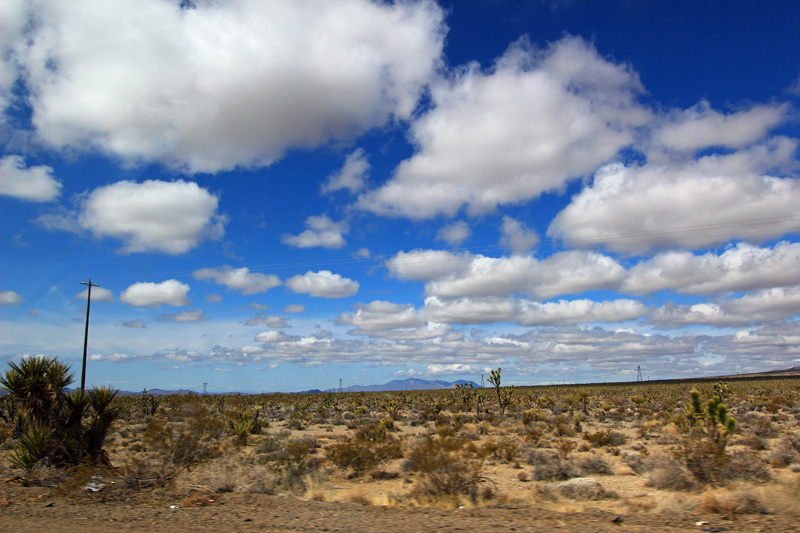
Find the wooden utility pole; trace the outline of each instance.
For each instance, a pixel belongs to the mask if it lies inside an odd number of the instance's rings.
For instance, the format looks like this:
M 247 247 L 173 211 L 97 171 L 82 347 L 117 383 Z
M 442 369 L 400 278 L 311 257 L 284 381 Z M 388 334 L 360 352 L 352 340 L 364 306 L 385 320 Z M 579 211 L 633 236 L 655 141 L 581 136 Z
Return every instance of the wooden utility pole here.
M 89 319 L 91 296 L 91 288 L 100 286 L 96 284 L 92 284 L 90 277 L 87 282 L 89 283 L 81 282 L 79 283 L 83 285 L 87 285 L 88 289 L 86 314 L 85 329 L 85 333 L 82 364 L 81 383 L 81 392 L 83 393 L 85 389 L 86 363 L 87 359 L 88 332 L 89 326 Z

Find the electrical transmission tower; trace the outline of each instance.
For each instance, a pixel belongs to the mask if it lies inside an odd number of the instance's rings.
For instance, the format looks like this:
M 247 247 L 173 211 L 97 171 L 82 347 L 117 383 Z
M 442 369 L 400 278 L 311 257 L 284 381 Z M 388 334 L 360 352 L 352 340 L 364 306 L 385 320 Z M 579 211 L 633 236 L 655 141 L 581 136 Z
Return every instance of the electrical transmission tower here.
M 636 381 L 639 382 L 643 381 L 641 366 L 637 366 L 637 377 Z
M 339 387 L 338 392 L 341 393 L 343 392 L 342 381 L 341 377 L 339 380 Z
M 204 382 L 203 385 L 203 395 L 206 395 L 207 393 L 207 382 Z

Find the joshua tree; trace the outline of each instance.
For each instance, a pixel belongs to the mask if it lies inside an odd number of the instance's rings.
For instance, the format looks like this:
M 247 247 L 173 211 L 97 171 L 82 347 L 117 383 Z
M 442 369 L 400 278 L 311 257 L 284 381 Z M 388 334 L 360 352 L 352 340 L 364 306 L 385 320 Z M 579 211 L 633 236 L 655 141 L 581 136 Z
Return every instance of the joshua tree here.
M 121 409 L 113 404 L 117 391 L 106 388 L 94 388 L 87 393 L 77 390 L 68 395 L 65 389 L 75 380 L 69 366 L 51 357 L 25 358 L 20 364 L 10 363 L 10 368 L 0 379 L 0 385 L 8 394 L 15 406 L 15 448 L 9 456 L 10 463 L 20 468 L 29 469 L 39 464 L 59 466 L 81 463 L 88 459 L 94 461 L 107 461 L 102 448 L 106 436 L 113 422 L 119 417 Z
M 721 402 L 719 396 L 712 396 L 703 405 L 698 391 L 694 390 L 690 392 L 690 401 L 684 416 L 685 424 L 678 424 L 688 433 L 682 442 L 681 453 L 687 467 L 700 482 L 707 483 L 714 483 L 719 481 L 720 474 L 723 468 L 729 461 L 730 457 L 726 451 L 727 442 L 731 434 L 735 431 L 736 425 L 735 419 L 729 416 L 726 405 Z
M 496 370 L 491 370 L 491 374 L 488 380 L 495 388 L 500 409 L 500 414 L 504 416 L 505 409 L 513 403 L 513 385 L 509 387 L 503 387 L 501 390 L 501 367 Z

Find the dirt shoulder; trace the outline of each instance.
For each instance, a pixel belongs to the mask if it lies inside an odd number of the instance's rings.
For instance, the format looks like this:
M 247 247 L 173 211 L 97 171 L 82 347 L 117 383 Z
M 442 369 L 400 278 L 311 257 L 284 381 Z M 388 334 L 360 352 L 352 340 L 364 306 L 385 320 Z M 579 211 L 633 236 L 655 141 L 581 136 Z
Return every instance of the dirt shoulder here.
M 405 532 L 494 531 L 769 531 L 800 531 L 800 519 L 788 516 L 739 515 L 731 518 L 721 516 L 649 514 L 619 515 L 599 511 L 563 513 L 532 507 L 497 507 L 449 510 L 425 508 L 403 508 L 371 506 L 348 502 L 307 501 L 291 497 L 229 494 L 206 498 L 196 497 L 179 502 L 153 497 L 149 501 L 107 502 L 88 498 L 66 498 L 16 487 L 4 487 L 0 497 L 3 530 L 8 532 L 57 531 L 192 531 L 205 530 L 238 532 L 271 531 L 277 532 L 358 531 L 385 532 L 401 530 Z

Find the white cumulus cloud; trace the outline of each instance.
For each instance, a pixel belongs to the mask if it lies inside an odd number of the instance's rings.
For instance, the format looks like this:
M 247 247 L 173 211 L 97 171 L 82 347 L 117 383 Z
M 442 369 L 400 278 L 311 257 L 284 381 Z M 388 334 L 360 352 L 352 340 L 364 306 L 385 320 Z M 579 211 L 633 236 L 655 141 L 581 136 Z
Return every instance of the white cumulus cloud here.
M 298 2 L 293 0 L 275 1 L 197 2 L 189 8 L 170 0 L 135 0 L 64 2 L 60 0 L 43 0 L 36 3 L 36 24 L 26 25 L 26 16 L 8 17 L 8 47 L 16 51 L 15 55 L 4 53 L 0 79 L 0 103 L 9 104 L 11 83 L 19 79 L 34 98 L 29 99 L 36 133 L 45 142 L 57 148 L 98 149 L 131 162 L 158 161 L 194 173 L 270 164 L 290 147 L 314 147 L 335 139 L 348 139 L 393 117 L 407 119 L 417 105 L 419 96 L 440 63 L 444 39 L 443 10 L 432 0 L 380 3 L 367 0 Z
M 294 247 L 302 248 L 321 247 L 325 248 L 336 249 L 344 247 L 346 244 L 343 234 L 347 233 L 348 229 L 347 225 L 343 222 L 335 223 L 326 215 L 308 217 L 305 223 L 308 229 L 297 235 L 283 235 L 282 240 L 283 243 Z
M 127 253 L 157 251 L 173 255 L 182 254 L 197 246 L 204 239 L 219 239 L 224 233 L 225 217 L 217 214 L 218 198 L 195 183 L 182 181 L 170 182 L 148 180 L 142 183 L 123 181 L 95 189 L 82 203 L 79 218 L 79 225 L 99 237 L 111 237 L 123 240 L 126 246 L 121 250 Z
M 165 305 L 176 307 L 191 304 L 187 295 L 190 289 L 189 286 L 174 279 L 170 279 L 160 283 L 146 282 L 139 282 L 132 285 L 126 289 L 120 296 L 120 301 L 129 305 L 137 307 L 143 307 L 145 306 L 155 308 Z
M 250 272 L 247 267 L 235 268 L 225 266 L 220 268 L 205 268 L 194 271 L 192 275 L 195 279 L 207 281 L 212 281 L 220 285 L 225 285 L 228 289 L 238 291 L 245 295 L 250 295 L 265 292 L 274 287 L 281 285 L 280 279 L 274 275 L 268 275 L 261 273 Z
M 92 286 L 92 302 L 98 301 L 113 302 L 114 300 L 113 292 L 111 290 L 101 287 L 96 287 Z M 85 300 L 88 296 L 88 288 L 76 294 L 76 298 Z
M 393 257 L 386 261 L 386 266 L 392 275 L 399 278 L 417 281 L 429 281 L 447 275 L 456 275 L 467 270 L 470 264 L 469 254 L 455 254 L 447 251 L 435 250 L 414 250 L 410 252 L 399 252 Z
M 21 304 L 23 300 L 21 296 L 14 291 L 0 291 L 0 306 L 13 305 L 17 305 Z
M 732 148 L 742 148 L 758 141 L 764 137 L 768 131 L 787 118 L 788 105 L 773 106 L 759 105 L 743 111 L 726 114 L 713 110 L 707 101 L 702 101 L 695 106 L 689 109 L 674 113 L 670 118 L 654 135 L 654 141 L 659 145 L 671 150 L 692 151 L 712 146 L 720 146 Z
M 478 255 L 472 256 L 468 269 L 455 274 L 445 275 L 426 283 L 426 294 L 445 297 L 505 295 L 514 292 L 521 292 L 541 298 L 549 298 L 560 295 L 577 294 L 587 291 L 614 288 L 624 279 L 626 273 L 624 268 L 611 257 L 593 252 L 569 251 L 554 254 L 542 260 L 529 256 L 516 256 L 495 258 Z
M 62 184 L 53 178 L 53 168 L 43 165 L 31 167 L 26 166 L 24 159 L 17 155 L 9 155 L 0 159 L 0 194 L 28 201 L 41 202 L 47 202 L 55 200 L 60 194 Z
M 365 334 L 400 328 L 415 328 L 421 326 L 425 323 L 425 319 L 412 305 L 402 304 L 396 304 L 391 302 L 377 300 L 366 304 L 357 304 L 353 306 L 357 311 L 350 313 L 342 313 L 336 320 L 336 325 L 351 325 L 357 327 L 353 334 Z
M 697 249 L 725 243 L 734 238 L 756 242 L 779 237 L 800 227 L 796 207 L 800 202 L 800 183 L 797 179 L 776 177 L 765 173 L 773 168 L 792 165 L 799 142 L 785 138 L 775 138 L 765 143 L 726 155 L 708 155 L 697 160 L 648 163 L 641 166 L 626 166 L 620 163 L 609 164 L 595 174 L 593 184 L 574 196 L 570 204 L 555 217 L 548 230 L 548 236 L 560 238 L 572 247 L 595 247 L 600 244 L 625 253 L 643 254 L 655 247 L 673 247 Z
M 625 67 L 602 58 L 595 49 L 579 38 L 566 37 L 544 50 L 534 49 L 524 40 L 512 45 L 489 72 L 483 72 L 474 64 L 432 87 L 433 108 L 413 123 L 411 131 L 418 152 L 400 164 L 390 182 L 360 198 L 359 206 L 377 213 L 423 219 L 441 214 L 453 216 L 465 205 L 475 214 L 490 211 L 502 204 L 515 204 L 534 198 L 547 191 L 559 190 L 571 179 L 589 174 L 634 141 L 633 129 L 650 121 L 650 113 L 635 101 L 642 88 L 637 76 Z
M 689 294 L 709 294 L 728 291 L 746 291 L 800 284 L 800 243 L 781 242 L 772 247 L 761 248 L 741 242 L 718 255 L 710 251 L 701 255 L 677 251 L 661 253 L 632 267 L 621 287 L 622 291 L 631 294 L 647 294 L 666 289 Z
M 318 272 L 309 271 L 305 274 L 295 276 L 286 280 L 286 286 L 295 293 L 307 293 L 314 297 L 333 298 L 341 298 L 351 296 L 357 293 L 359 287 L 359 283 L 353 280 L 346 278 L 327 270 L 323 270 Z

